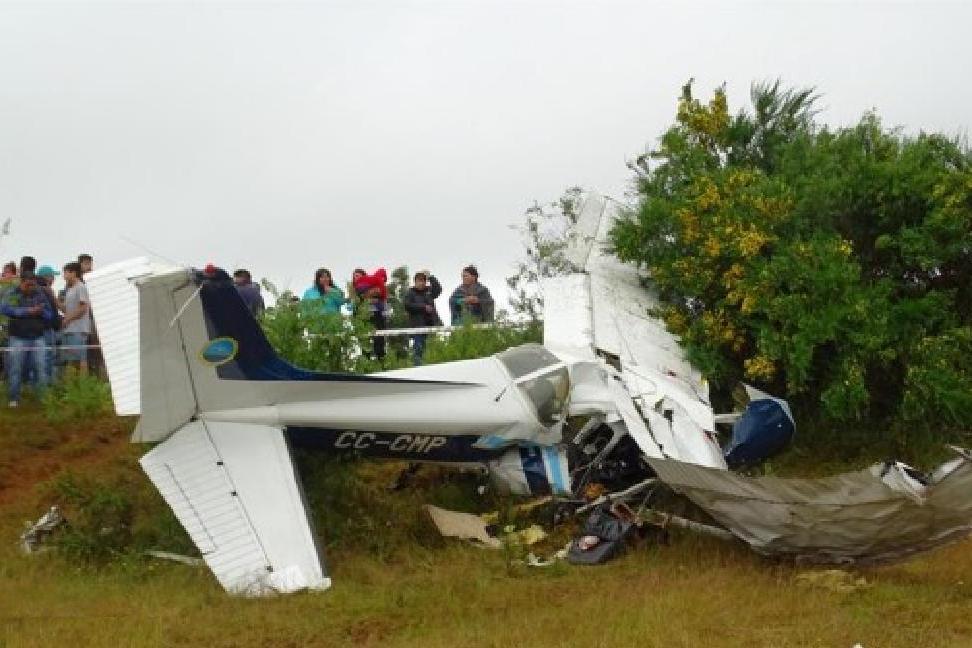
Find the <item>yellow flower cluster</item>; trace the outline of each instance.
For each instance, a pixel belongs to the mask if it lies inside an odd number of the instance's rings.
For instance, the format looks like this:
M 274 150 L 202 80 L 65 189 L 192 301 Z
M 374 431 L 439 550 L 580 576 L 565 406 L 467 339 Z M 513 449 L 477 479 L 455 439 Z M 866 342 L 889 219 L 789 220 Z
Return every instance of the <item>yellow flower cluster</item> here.
M 701 232 L 701 228 L 698 216 L 692 211 L 685 208 L 680 208 L 675 212 L 681 226 L 681 235 L 684 242 L 690 245 L 699 239 Z
M 699 194 L 695 200 L 696 206 L 701 210 L 705 210 L 718 207 L 723 200 L 715 183 L 707 178 L 699 189 Z
M 757 255 L 766 244 L 774 238 L 764 232 L 760 231 L 751 225 L 747 230 L 740 235 L 737 241 L 740 252 L 745 256 L 752 256 Z
M 746 377 L 755 380 L 769 380 L 773 378 L 776 372 L 776 368 L 774 362 L 765 356 L 759 355 L 744 361 L 744 368 Z
M 710 259 L 716 259 L 720 254 L 722 250 L 721 244 L 717 236 L 709 235 L 703 244 L 702 249 L 705 256 Z
M 679 102 L 677 112 L 677 120 L 695 134 L 712 143 L 719 142 L 724 138 L 730 123 L 727 100 L 724 89 L 716 89 L 713 97 L 705 108 L 695 98 L 683 97 Z
M 688 328 L 689 322 L 687 316 L 678 309 L 672 307 L 666 309 L 664 313 L 664 320 L 669 331 L 677 335 L 682 335 Z
M 740 279 L 744 276 L 744 269 L 742 265 L 738 263 L 733 263 L 723 275 L 723 283 L 727 290 L 731 293 L 738 283 Z
M 702 323 L 703 329 L 707 337 L 719 343 L 730 347 L 734 349 L 741 347 L 743 343 L 743 338 L 735 329 L 732 323 L 723 311 L 714 312 L 708 311 L 702 314 Z

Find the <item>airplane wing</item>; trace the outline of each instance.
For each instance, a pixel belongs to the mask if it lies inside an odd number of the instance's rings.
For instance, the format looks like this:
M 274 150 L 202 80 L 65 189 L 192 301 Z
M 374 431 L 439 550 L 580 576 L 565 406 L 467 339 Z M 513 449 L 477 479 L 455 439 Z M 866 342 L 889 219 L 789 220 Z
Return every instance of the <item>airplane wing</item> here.
M 140 459 L 142 467 L 189 534 L 207 564 L 224 588 L 235 594 L 256 596 L 274 592 L 283 593 L 306 589 L 326 589 L 330 586 L 314 536 L 285 437 L 280 428 L 258 425 L 194 420 Z
M 714 436 L 715 422 L 706 380 L 687 360 L 678 340 L 652 312 L 661 302 L 644 283 L 638 269 L 621 261 L 609 251 L 610 231 L 620 214 L 621 204 L 591 192 L 582 204 L 568 242 L 566 254 L 571 264 L 582 272 L 544 279 L 541 284 L 544 300 L 544 345 L 556 352 L 580 360 L 590 360 L 600 353 L 613 358 L 623 378 L 627 396 L 638 404 L 646 421 L 636 421 L 634 406 L 624 418 L 626 427 L 648 456 L 664 456 L 721 469 L 727 467 Z

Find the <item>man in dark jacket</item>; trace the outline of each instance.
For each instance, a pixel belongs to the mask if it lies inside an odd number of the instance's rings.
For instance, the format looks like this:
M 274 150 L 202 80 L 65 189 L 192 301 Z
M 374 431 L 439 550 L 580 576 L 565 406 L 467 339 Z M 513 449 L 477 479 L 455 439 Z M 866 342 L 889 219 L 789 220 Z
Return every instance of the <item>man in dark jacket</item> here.
M 54 315 L 50 300 L 38 286 L 34 273 L 30 271 L 21 271 L 19 285 L 7 293 L 0 307 L 0 313 L 9 318 L 8 328 L 9 334 L 6 369 L 9 403 L 9 407 L 17 407 L 19 403 L 21 383 L 24 361 L 31 362 L 38 390 L 44 389 L 48 382 L 44 337 L 44 332 Z
M 462 283 L 451 295 L 449 301 L 452 325 L 456 326 L 462 324 L 466 321 L 479 322 L 492 322 L 494 318 L 494 302 L 487 288 L 478 282 L 479 273 L 476 267 L 471 265 L 464 268 L 462 272 Z
M 442 322 L 436 310 L 435 299 L 440 296 L 442 289 L 437 279 L 426 270 L 417 272 L 414 276 L 414 285 L 407 292 L 404 298 L 404 307 L 408 315 L 408 321 L 409 327 L 441 326 Z M 416 334 L 411 336 L 413 347 L 413 365 L 418 366 L 423 365 L 423 360 L 427 334 Z
M 248 309 L 254 317 L 258 317 L 265 309 L 265 304 L 261 292 L 260 286 L 252 281 L 251 273 L 245 269 L 239 269 L 234 272 L 233 276 L 234 286 Z

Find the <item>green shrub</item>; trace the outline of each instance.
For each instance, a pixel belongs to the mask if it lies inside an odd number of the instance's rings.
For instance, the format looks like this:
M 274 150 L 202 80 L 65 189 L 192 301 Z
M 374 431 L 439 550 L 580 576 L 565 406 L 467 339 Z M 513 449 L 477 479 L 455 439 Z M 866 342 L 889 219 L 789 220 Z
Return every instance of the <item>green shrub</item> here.
M 129 549 L 132 540 L 133 504 L 122 484 L 102 482 L 84 478 L 67 472 L 52 483 L 53 496 L 57 498 L 68 521 L 67 529 L 56 537 L 57 547 L 70 558 L 85 563 L 103 563 Z
M 61 422 L 88 419 L 110 413 L 113 408 L 109 384 L 93 376 L 69 372 L 67 376 L 47 389 L 42 398 L 42 405 L 45 416 L 50 422 Z
M 883 127 L 877 115 L 867 114 L 854 126 L 832 129 L 815 121 L 813 91 L 784 91 L 777 84 L 753 87 L 752 110 L 730 115 L 725 89 L 719 88 L 706 104 L 693 97 L 691 84 L 684 87 L 674 124 L 662 135 L 659 146 L 634 162 L 638 205 L 611 233 L 618 256 L 646 268 L 665 305 L 659 313 L 716 389 L 726 390 L 741 378 L 789 398 L 805 416 L 819 409 L 827 421 L 865 421 L 873 429 L 887 429 L 897 420 L 937 429 L 972 426 L 972 368 L 969 364 L 969 331 L 972 326 L 972 156 L 956 142 L 936 134 L 907 135 Z

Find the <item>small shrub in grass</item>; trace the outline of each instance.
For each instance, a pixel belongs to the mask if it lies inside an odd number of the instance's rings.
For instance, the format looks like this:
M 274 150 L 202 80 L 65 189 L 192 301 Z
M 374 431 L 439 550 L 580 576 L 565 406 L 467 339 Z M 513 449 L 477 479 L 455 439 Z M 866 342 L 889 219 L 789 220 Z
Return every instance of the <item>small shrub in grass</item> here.
M 46 418 L 53 423 L 75 420 L 82 420 L 108 414 L 113 410 L 109 384 L 93 376 L 71 372 L 61 381 L 51 386 L 42 396 L 42 407 Z
M 131 544 L 134 513 L 132 501 L 120 484 L 100 482 L 67 473 L 56 479 L 52 484 L 52 488 L 69 522 L 66 530 L 57 537 L 57 548 L 68 557 L 84 563 L 97 564 L 103 563 L 129 549 Z

